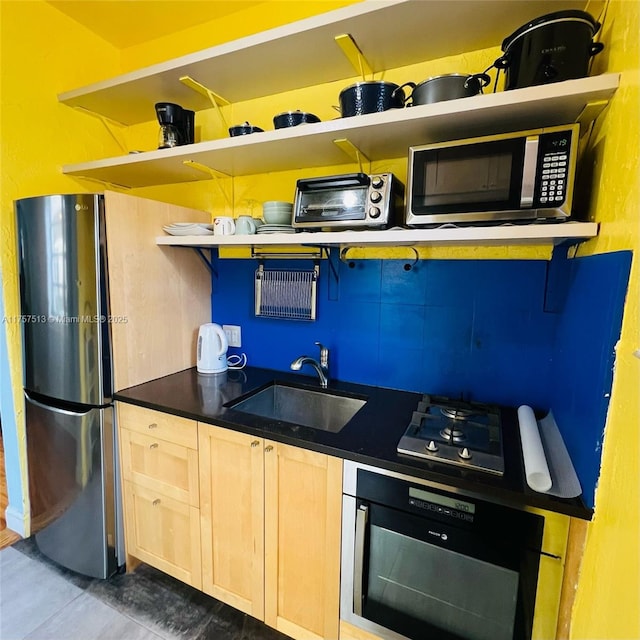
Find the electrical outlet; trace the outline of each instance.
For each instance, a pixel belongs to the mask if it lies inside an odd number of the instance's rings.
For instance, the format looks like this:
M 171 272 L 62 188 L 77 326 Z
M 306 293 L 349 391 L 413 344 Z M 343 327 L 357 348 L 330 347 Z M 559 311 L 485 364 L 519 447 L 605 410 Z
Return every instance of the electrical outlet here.
M 222 327 L 227 337 L 229 347 L 241 347 L 241 327 L 233 325 L 223 325 Z

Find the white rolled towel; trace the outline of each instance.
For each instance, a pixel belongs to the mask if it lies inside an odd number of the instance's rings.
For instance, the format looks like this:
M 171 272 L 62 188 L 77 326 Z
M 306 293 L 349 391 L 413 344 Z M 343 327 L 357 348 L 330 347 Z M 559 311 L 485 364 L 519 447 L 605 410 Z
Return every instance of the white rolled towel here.
M 518 408 L 518 414 L 526 480 L 528 485 L 534 490 L 540 492 L 548 492 L 552 486 L 552 480 L 541 439 L 537 422 L 533 410 L 528 405 L 523 405 Z

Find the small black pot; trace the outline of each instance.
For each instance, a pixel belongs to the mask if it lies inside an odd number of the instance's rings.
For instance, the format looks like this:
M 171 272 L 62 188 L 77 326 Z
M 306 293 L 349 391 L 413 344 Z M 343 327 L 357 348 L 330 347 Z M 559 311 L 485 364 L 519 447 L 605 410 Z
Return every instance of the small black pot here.
M 579 10 L 566 10 L 552 13 L 537 18 L 522 26 L 503 41 L 502 48 L 504 55 L 493 63 L 496 68 L 506 70 L 505 89 L 513 89 L 556 82 L 588 76 L 591 57 L 603 50 L 603 43 L 594 43 L 592 39 L 601 26 L 590 14 Z
M 246 135 L 259 132 L 263 132 L 263 129 L 256 126 L 254 126 L 247 122 L 240 125 L 235 125 L 229 128 L 229 133 L 231 137 Z
M 339 95 L 341 117 L 345 117 L 385 111 L 392 108 L 402 108 L 406 99 L 403 89 L 397 84 L 384 81 L 363 81 L 350 86 L 342 90 Z
M 487 86 L 491 80 L 487 73 L 469 75 L 457 74 L 447 74 L 431 78 L 417 84 L 410 82 L 403 84 L 400 88 L 408 86 L 413 89 L 407 100 L 407 106 L 428 104 L 448 100 L 474 96 L 482 93 L 483 88 Z
M 281 113 L 273 117 L 274 128 L 278 129 L 295 126 L 306 123 L 315 123 L 320 122 L 320 118 L 313 114 L 297 110 L 295 111 L 290 111 Z

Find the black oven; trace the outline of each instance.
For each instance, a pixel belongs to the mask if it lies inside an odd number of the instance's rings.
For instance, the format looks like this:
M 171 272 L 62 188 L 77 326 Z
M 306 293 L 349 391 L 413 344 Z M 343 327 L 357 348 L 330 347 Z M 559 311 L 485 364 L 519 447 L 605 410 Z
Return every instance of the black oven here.
M 425 482 L 346 461 L 343 497 L 343 537 L 341 591 L 341 619 L 389 640 L 437 638 L 441 640 L 531 640 L 544 524 L 540 515 L 507 507 L 432 486 Z

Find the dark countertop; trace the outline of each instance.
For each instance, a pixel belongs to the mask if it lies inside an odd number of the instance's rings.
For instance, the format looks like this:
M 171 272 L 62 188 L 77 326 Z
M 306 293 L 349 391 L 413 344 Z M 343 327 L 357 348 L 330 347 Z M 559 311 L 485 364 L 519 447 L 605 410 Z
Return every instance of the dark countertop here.
M 478 497 L 517 507 L 530 506 L 584 519 L 592 518 L 592 510 L 586 507 L 581 498 L 563 499 L 535 492 L 528 487 L 524 478 L 516 409 L 501 408 L 502 413 L 505 462 L 505 474 L 501 476 L 413 458 L 398 454 L 395 446 L 407 427 L 422 395 L 414 393 L 337 381 L 330 381 L 329 389 L 368 397 L 367 403 L 338 434 L 276 421 L 236 411 L 224 405 L 275 380 L 305 385 L 319 391 L 318 379 L 300 374 L 251 367 L 247 368 L 214 375 L 200 375 L 192 368 L 120 391 L 113 396 L 116 400 L 231 429 L 424 479 L 444 486 L 462 489 Z

